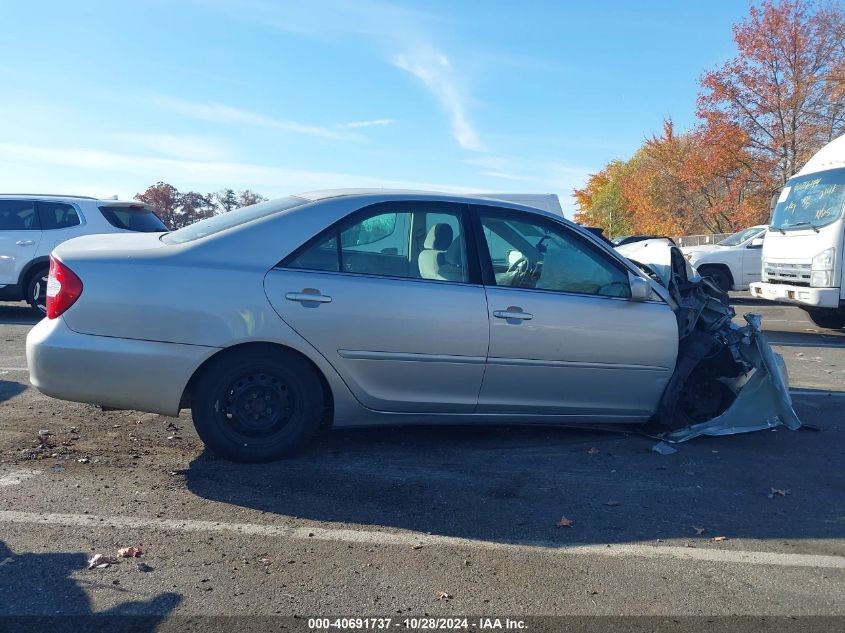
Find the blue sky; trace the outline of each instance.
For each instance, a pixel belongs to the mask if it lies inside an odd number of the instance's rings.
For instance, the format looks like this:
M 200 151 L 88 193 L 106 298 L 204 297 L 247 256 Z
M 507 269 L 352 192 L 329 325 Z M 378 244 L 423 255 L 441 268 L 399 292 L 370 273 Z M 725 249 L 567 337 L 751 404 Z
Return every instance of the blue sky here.
M 708 3 L 640 1 L 566 2 L 453 1 L 403 2 L 321 0 L 290 2 L 266 0 L 4 1 L 0 5 L 4 36 L 0 54 L 0 190 L 130 196 L 161 179 L 182 190 L 215 191 L 225 187 L 250 188 L 272 197 L 310 189 L 353 186 L 394 186 L 450 190 L 557 193 L 569 211 L 571 190 L 611 159 L 628 157 L 670 115 L 682 129 L 693 123 L 698 76 L 733 55 L 730 26 L 748 12 L 743 0 L 712 0 Z

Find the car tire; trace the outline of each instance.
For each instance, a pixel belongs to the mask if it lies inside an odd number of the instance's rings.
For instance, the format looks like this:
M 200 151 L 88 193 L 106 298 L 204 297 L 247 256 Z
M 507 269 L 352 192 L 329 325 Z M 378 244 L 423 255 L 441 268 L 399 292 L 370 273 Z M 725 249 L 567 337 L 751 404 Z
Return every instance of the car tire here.
M 808 310 L 807 313 L 812 322 L 818 326 L 825 329 L 840 329 L 845 327 L 845 309 L 832 309 L 824 309 Z
M 33 272 L 29 278 L 26 287 L 26 294 L 25 299 L 33 309 L 37 311 L 42 316 L 46 316 L 46 289 L 49 267 L 42 267 Z
M 224 354 L 212 360 L 202 371 L 191 397 L 193 419 L 198 435 L 212 453 L 235 462 L 262 462 L 276 460 L 295 453 L 309 443 L 320 429 L 323 420 L 324 398 L 322 383 L 315 369 L 305 360 L 293 352 L 251 348 Z
M 708 278 L 721 290 L 726 293 L 730 291 L 733 285 L 729 273 L 720 267 L 705 267 L 698 272 L 702 278 Z

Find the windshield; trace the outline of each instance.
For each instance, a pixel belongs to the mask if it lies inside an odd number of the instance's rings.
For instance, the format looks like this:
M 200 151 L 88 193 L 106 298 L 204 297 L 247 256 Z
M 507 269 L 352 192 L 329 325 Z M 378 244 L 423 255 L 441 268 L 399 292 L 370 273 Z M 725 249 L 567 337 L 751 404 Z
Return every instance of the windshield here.
M 745 229 L 738 232 L 719 242 L 718 245 L 727 246 L 736 246 L 744 242 L 758 234 L 764 231 L 764 229 L 760 227 L 754 227 Z
M 293 196 L 288 196 L 227 212 L 192 224 L 162 236 L 162 241 L 169 244 L 177 244 L 195 240 L 217 233 L 278 212 L 287 210 L 308 203 L 305 199 Z
M 780 195 L 771 220 L 771 228 L 780 229 L 797 228 L 803 226 L 821 227 L 831 223 L 842 217 L 843 205 L 845 198 L 845 169 L 837 169 L 793 178 L 789 180 Z

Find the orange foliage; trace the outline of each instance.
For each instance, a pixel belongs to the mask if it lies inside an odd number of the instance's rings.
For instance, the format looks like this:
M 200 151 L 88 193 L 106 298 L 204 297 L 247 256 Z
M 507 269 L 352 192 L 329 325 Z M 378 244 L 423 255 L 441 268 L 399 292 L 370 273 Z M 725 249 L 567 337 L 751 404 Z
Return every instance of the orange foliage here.
M 670 119 L 664 122 L 662 133 L 649 138 L 628 162 L 611 162 L 604 170 L 591 176 L 585 187 L 574 191 L 578 221 L 607 226 L 608 209 L 614 209 L 614 220 L 632 233 L 674 235 L 732 231 L 766 221 L 771 194 L 825 143 L 845 132 L 845 16 L 839 3 L 811 5 L 804 0 L 763 1 L 759 6 L 750 6 L 748 19 L 734 26 L 734 38 L 738 53 L 735 58 L 702 76 L 697 112 L 701 123 L 690 131 L 678 135 Z

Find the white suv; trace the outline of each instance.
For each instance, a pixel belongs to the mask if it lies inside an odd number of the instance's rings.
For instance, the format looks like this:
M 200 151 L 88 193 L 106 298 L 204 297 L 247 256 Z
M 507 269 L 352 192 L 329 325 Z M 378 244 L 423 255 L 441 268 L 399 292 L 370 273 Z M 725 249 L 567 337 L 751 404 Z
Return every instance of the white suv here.
M 45 313 L 45 294 L 50 252 L 62 242 L 81 235 L 132 232 L 163 232 L 168 230 L 148 204 L 137 201 L 102 200 L 87 197 L 21 194 L 0 194 L 0 300 L 12 301 L 25 300 L 33 307 Z

